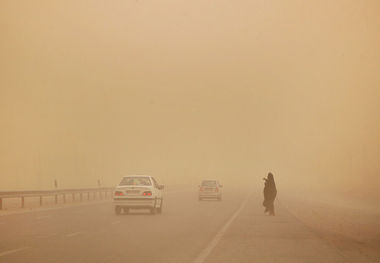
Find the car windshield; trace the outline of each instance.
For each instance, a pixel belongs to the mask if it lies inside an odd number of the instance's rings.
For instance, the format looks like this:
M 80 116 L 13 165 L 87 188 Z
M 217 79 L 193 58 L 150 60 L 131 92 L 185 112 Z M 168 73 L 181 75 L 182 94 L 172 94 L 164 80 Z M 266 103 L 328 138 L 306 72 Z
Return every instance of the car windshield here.
M 122 186 L 134 185 L 141 186 L 148 186 L 152 185 L 151 181 L 149 177 L 124 177 L 120 183 L 119 185 Z
M 202 181 L 202 186 L 213 187 L 215 187 L 217 185 L 216 181 L 208 180 L 210 181 Z

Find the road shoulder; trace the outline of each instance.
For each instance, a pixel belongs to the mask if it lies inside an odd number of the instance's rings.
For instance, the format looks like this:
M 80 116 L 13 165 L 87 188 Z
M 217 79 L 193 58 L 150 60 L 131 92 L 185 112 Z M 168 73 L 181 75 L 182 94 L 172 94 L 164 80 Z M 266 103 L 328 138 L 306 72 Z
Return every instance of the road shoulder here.
M 354 241 L 344 239 L 345 249 L 329 239 L 304 224 L 295 217 L 282 205 L 277 204 L 277 215 L 274 217 L 264 215 L 259 196 L 254 196 L 242 212 L 236 219 L 205 262 L 209 263 L 216 262 L 224 262 L 227 258 L 229 262 L 259 262 L 263 263 L 268 262 L 335 262 L 375 262 L 376 258 L 364 254 Z

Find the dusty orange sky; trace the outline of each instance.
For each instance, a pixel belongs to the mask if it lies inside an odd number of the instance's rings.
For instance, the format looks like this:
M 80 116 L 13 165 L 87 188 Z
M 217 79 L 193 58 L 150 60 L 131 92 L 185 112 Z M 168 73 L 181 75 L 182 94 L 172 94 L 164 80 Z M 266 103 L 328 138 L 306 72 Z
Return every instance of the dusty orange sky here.
M 58 179 L 60 187 L 94 187 L 98 178 L 107 186 L 114 185 L 123 174 L 146 173 L 155 175 L 165 183 L 196 183 L 203 178 L 219 178 L 227 184 L 259 184 L 268 171 L 273 171 L 279 184 L 285 186 L 356 188 L 380 187 L 380 10 L 380 1 L 294 1 L 199 1 L 166 0 L 160 1 L 18 1 L 2 0 L 0 7 L 0 190 L 53 188 L 53 179 Z

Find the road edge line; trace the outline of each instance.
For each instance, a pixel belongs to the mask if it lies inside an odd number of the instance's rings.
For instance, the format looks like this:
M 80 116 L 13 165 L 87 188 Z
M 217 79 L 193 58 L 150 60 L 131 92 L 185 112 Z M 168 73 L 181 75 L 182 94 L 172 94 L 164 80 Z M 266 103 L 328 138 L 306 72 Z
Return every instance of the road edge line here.
M 238 216 L 246 205 L 250 196 L 249 194 L 237 210 L 235 212 L 222 227 L 217 233 L 211 241 L 212 242 L 208 243 L 207 247 L 203 249 L 193 262 L 194 263 L 203 263 L 211 253 L 213 250 L 217 245 L 224 235 L 225 233 L 233 222 Z
M 29 247 L 21 247 L 21 248 L 10 250 L 2 252 L 0 252 L 0 257 L 1 257 L 11 254 L 15 253 L 29 249 L 31 248 Z

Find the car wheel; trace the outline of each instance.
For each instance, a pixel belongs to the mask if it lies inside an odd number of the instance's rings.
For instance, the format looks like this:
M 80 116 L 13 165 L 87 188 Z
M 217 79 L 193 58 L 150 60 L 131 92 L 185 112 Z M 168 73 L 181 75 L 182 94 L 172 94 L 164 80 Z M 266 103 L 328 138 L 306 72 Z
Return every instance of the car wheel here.
M 161 214 L 162 213 L 163 201 L 162 199 L 161 202 L 159 209 L 158 207 L 157 209 L 157 213 Z
M 129 214 L 129 208 L 124 208 L 123 211 L 125 214 Z
M 200 196 L 198 200 L 201 201 L 203 200 Z
M 120 215 L 121 214 L 121 210 L 122 210 L 120 206 L 115 206 L 115 213 L 116 215 Z

